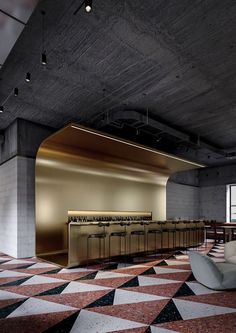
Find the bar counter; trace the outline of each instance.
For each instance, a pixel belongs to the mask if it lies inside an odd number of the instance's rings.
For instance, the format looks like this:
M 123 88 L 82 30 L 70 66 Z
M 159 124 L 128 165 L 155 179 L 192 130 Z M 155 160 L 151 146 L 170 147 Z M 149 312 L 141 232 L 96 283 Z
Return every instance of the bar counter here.
M 204 221 L 167 221 L 145 220 L 137 220 L 127 221 L 126 219 L 117 221 L 112 220 L 108 221 L 81 221 L 75 222 L 71 220 L 68 224 L 68 267 L 72 267 L 90 262 L 96 259 L 103 259 L 124 255 L 135 255 L 146 252 L 160 252 L 169 249 L 185 248 L 191 246 L 197 246 L 204 242 Z

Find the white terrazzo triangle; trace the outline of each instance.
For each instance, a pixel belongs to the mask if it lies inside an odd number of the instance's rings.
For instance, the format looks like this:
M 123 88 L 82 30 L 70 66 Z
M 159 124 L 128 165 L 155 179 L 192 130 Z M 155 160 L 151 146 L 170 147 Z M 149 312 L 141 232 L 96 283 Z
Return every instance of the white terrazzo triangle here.
M 94 271 L 93 269 L 85 268 L 72 268 L 68 269 L 64 268 L 58 272 L 61 273 L 73 273 L 86 272 L 90 272 Z
M 25 264 L 30 264 L 28 265 L 33 264 L 36 262 L 34 261 L 30 261 L 18 259 L 14 259 L 9 261 L 6 263 L 1 265 L 12 265 Z
M 6 260 L 10 261 L 12 259 L 10 258 L 4 257 L 0 257 L 0 261 L 8 261 Z
M 156 266 L 158 267 L 153 267 L 157 275 L 158 274 L 164 274 L 173 273 L 186 272 L 191 270 L 185 269 L 187 270 L 181 269 L 169 268 L 161 267 Z
M 71 282 L 70 282 L 68 286 L 62 291 L 62 294 L 70 293 L 87 292 L 92 291 L 107 290 L 112 289 L 107 287 L 97 285 L 89 284 L 73 281 Z
M 105 333 L 120 330 L 132 329 L 141 327 L 145 326 L 144 324 L 111 316 L 90 311 L 85 310 L 81 310 L 79 315 L 76 320 L 70 332 L 71 333 Z
M 190 263 L 189 262 L 174 260 L 165 260 L 165 262 L 168 263 L 166 264 L 171 266 L 178 265 L 189 265 Z
M 14 311 L 9 315 L 6 317 L 8 318 L 24 316 L 28 316 L 32 315 L 50 313 L 68 311 L 77 309 L 72 307 L 56 303 L 39 299 L 34 298 L 30 298 L 27 300 Z
M 168 284 L 172 283 L 176 283 L 180 282 L 180 281 L 169 279 L 165 279 L 152 277 L 142 276 L 138 276 L 139 285 L 141 286 L 156 285 Z
M 135 268 L 133 269 L 140 268 L 144 268 L 148 266 L 146 266 L 141 264 L 139 265 L 130 264 L 126 263 L 120 263 L 117 265 L 117 269 L 123 269 L 121 268 L 126 269 L 126 268 L 130 269 Z
M 69 281 L 61 279 L 54 278 L 42 276 L 40 275 L 34 275 L 34 276 L 23 283 L 20 285 L 28 285 L 41 284 L 50 283 L 65 282 L 69 282 Z
M 162 327 L 150 326 L 151 330 L 151 333 L 179 333 L 179 332 L 163 328 Z
M 202 295 L 206 294 L 219 293 L 220 291 L 213 290 L 206 287 L 197 282 L 186 282 L 186 283 L 194 293 L 196 295 Z
M 49 263 L 39 262 L 41 263 L 36 263 L 33 265 L 27 268 L 27 269 L 31 269 L 46 268 L 60 268 L 57 266 Z
M 0 300 L 16 299 L 21 298 L 26 298 L 29 296 L 26 296 L 18 294 L 4 290 L 0 290 Z
M 159 300 L 168 299 L 168 297 L 159 296 L 147 294 L 142 293 L 138 292 L 129 291 L 121 289 L 116 289 L 114 298 L 113 305 L 125 304 L 129 304 L 141 302 L 152 301 Z
M 127 274 L 115 272 L 107 271 L 98 271 L 98 273 L 96 275 L 95 279 L 99 279 L 114 278 L 127 277 L 132 276 L 131 274 Z
M 4 271 L 0 272 L 0 278 L 16 277 L 24 277 L 29 276 L 32 274 L 25 273 L 9 270 L 2 270 Z
M 180 314 L 184 320 L 192 319 L 197 318 L 212 316 L 229 313 L 236 313 L 236 308 L 233 309 L 233 308 L 217 306 L 195 302 L 177 299 L 173 299 L 174 302 Z

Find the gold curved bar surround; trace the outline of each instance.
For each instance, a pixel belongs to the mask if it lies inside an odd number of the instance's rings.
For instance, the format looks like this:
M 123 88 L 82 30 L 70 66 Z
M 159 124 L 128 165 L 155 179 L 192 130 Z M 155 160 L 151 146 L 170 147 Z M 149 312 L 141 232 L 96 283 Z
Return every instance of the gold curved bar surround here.
M 67 215 L 70 208 L 75 207 L 80 210 L 135 211 L 151 211 L 154 220 L 166 220 L 166 183 L 169 176 L 173 172 L 201 167 L 200 165 L 124 140 L 74 124 L 70 124 L 45 140 L 40 146 L 36 160 L 36 254 L 50 260 L 61 263 L 55 256 L 65 256 L 67 263 L 68 245 L 68 232 Z

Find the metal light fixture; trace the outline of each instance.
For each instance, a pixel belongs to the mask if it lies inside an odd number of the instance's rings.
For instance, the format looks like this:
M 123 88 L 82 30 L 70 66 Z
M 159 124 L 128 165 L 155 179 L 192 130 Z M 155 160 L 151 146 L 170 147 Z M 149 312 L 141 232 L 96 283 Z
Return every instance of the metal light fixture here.
M 26 82 L 30 82 L 31 78 L 31 76 L 30 72 L 27 72 L 26 75 L 26 79 L 25 77 Z
M 0 113 L 3 113 L 4 109 L 4 107 L 2 106 L 0 106 Z
M 18 88 L 14 88 L 14 96 L 18 96 L 19 92 Z
M 42 65 L 47 65 L 47 59 L 46 54 L 44 51 L 41 55 L 41 61 Z
M 42 47 L 41 60 L 41 64 L 45 66 L 46 64 L 47 66 L 47 59 L 45 47 L 45 18 L 44 18 L 46 14 L 47 13 L 43 10 L 41 11 L 42 19 Z
M 92 9 L 92 0 L 85 0 L 84 4 L 85 2 L 85 9 L 87 13 L 90 13 Z

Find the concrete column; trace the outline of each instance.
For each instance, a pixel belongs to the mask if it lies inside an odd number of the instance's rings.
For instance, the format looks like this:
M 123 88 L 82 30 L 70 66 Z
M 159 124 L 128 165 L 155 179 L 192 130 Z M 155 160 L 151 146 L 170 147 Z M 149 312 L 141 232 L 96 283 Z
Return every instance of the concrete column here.
M 4 138 L 0 150 L 0 242 L 0 251 L 17 258 L 31 257 L 35 255 L 35 159 L 38 148 L 43 140 L 51 134 L 54 130 L 44 126 L 26 121 L 18 118 L 16 121 L 7 128 L 3 134 Z

